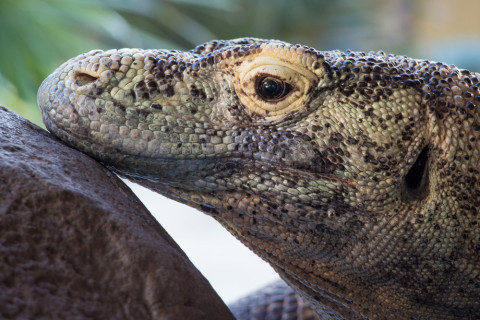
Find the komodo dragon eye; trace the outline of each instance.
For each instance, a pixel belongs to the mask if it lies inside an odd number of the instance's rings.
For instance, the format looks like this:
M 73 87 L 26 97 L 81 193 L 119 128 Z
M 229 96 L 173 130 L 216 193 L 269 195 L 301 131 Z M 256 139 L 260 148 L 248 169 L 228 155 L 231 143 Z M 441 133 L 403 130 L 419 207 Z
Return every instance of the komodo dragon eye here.
M 259 116 L 256 121 L 261 122 L 274 121 L 280 119 L 287 114 L 299 111 L 305 107 L 305 103 L 308 99 L 308 90 L 318 82 L 317 75 L 300 64 L 288 63 L 281 59 L 276 57 L 266 56 L 261 56 L 246 61 L 241 65 L 236 73 L 235 85 L 235 89 L 242 104 L 250 113 Z
M 288 83 L 280 79 L 275 78 L 267 76 L 268 77 L 260 77 L 257 82 L 256 89 L 257 94 L 266 100 L 279 100 L 284 98 L 292 91 L 293 87 Z

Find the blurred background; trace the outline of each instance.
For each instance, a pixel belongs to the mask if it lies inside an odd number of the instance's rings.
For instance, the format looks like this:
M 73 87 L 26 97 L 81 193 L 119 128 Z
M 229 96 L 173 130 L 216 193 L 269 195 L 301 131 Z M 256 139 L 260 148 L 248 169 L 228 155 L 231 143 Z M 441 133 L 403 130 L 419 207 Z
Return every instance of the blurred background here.
M 361 0 L 357 1 L 297 0 L 130 0 L 0 0 L 0 104 L 10 108 L 38 125 L 42 125 L 39 110 L 36 104 L 36 91 L 42 80 L 58 66 L 69 58 L 95 48 L 104 49 L 126 47 L 177 49 L 188 50 L 201 43 L 214 39 L 228 39 L 242 37 L 277 38 L 288 42 L 308 45 L 320 50 L 347 49 L 366 51 L 377 50 L 450 63 L 476 72 L 480 71 L 480 0 Z M 251 253 L 211 219 L 192 209 L 182 206 L 133 184 L 129 184 L 164 227 L 180 245 L 225 301 L 230 302 L 271 281 L 277 277 L 271 268 Z

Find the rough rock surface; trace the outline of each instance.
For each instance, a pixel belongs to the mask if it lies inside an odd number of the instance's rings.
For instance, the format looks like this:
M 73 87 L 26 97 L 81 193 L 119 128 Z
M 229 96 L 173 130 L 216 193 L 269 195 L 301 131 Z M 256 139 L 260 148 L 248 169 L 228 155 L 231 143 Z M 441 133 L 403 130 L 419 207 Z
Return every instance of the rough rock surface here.
M 0 319 L 234 319 L 229 310 L 181 250 L 122 181 L 89 157 L 64 145 L 44 131 L 5 108 L 0 108 Z

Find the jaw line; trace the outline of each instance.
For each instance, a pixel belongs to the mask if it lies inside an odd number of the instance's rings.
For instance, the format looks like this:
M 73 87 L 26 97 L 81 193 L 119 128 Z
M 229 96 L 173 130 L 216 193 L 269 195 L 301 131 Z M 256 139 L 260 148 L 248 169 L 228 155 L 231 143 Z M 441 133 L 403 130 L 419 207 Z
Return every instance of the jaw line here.
M 288 167 L 276 162 L 261 161 L 250 158 L 227 156 L 227 157 L 204 159 L 179 159 L 171 158 L 149 157 L 141 157 L 142 159 L 146 159 L 152 162 L 161 162 L 165 164 L 177 164 L 180 162 L 189 163 L 187 162 L 207 163 L 208 161 L 225 162 L 231 161 L 253 166 L 257 163 L 271 167 L 274 170 L 280 168 L 283 170 L 290 172 L 295 176 L 318 180 L 325 180 L 333 182 L 337 182 L 343 185 L 354 186 L 357 184 L 354 180 L 339 177 L 328 174 L 301 169 Z M 121 176 L 125 177 L 134 181 L 137 183 L 142 184 L 147 181 L 168 186 L 168 182 L 151 176 L 147 177 L 143 174 L 138 174 L 132 173 L 112 165 L 114 161 L 110 161 L 103 156 L 98 156 L 95 158 L 105 158 L 101 160 L 97 160 L 107 167 Z M 50 123 L 56 127 L 55 132 L 60 132 L 70 141 L 69 136 L 75 136 L 84 140 L 85 137 L 75 133 L 67 131 L 52 122 Z M 116 150 L 112 150 L 116 158 L 122 158 L 122 161 L 129 159 L 135 160 L 138 156 L 125 153 L 121 153 Z M 104 154 L 112 154 L 108 152 L 104 152 Z M 90 142 L 91 144 L 95 144 L 95 142 Z M 186 173 L 190 171 L 185 170 Z

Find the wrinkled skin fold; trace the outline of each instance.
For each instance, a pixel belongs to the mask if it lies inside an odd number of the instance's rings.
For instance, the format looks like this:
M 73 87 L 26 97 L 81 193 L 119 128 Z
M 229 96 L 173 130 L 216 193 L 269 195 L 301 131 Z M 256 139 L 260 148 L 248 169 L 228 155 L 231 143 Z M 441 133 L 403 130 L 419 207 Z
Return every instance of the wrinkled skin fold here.
M 480 319 L 480 233 L 478 225 L 480 108 L 479 75 L 444 64 L 379 53 L 323 51 L 273 40 L 237 39 L 205 43 L 188 52 L 161 50 L 127 49 L 89 52 L 67 61 L 45 80 L 39 90 L 38 101 L 47 128 L 65 142 L 97 159 L 121 175 L 212 216 L 241 241 L 274 267 L 287 282 L 298 289 L 319 313 L 336 313 L 338 319 Z

